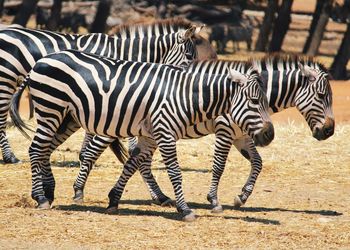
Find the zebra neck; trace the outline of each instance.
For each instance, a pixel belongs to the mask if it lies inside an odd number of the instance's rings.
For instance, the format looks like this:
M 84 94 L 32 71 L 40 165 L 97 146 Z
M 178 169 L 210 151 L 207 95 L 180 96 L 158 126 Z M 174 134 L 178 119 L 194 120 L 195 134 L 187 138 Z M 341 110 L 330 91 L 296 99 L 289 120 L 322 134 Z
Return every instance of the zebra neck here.
M 269 104 L 269 113 L 276 113 L 288 108 L 295 106 L 295 98 L 298 91 L 302 85 L 304 79 L 300 74 L 300 70 L 296 69 L 288 70 L 270 70 L 262 71 L 261 74 L 264 83 L 263 86 L 266 93 Z
M 192 77 L 193 84 L 189 83 L 188 82 L 189 86 L 193 86 L 191 91 L 189 93 L 188 100 L 190 100 L 191 114 L 190 125 L 206 121 L 212 119 L 229 111 L 230 103 L 231 92 L 233 91 L 233 84 L 227 79 L 227 75 L 220 75 L 198 74 L 193 74 L 193 79 Z

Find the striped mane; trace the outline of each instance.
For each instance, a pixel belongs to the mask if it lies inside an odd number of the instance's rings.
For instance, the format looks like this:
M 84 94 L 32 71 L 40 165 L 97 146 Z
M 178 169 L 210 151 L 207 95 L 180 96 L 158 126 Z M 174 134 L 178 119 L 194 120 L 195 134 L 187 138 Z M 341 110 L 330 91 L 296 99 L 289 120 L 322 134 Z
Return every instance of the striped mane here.
M 254 73 L 258 74 L 258 73 L 253 67 L 253 66 L 252 62 L 248 61 L 242 61 L 222 60 L 218 60 L 212 59 L 214 60 L 197 60 L 192 62 L 189 66 L 189 68 L 195 68 L 202 67 L 207 64 L 208 66 L 207 71 L 211 70 L 209 69 L 214 69 L 215 72 L 217 68 L 218 68 L 220 72 L 224 72 L 227 68 L 233 68 L 238 71 L 244 74 L 254 74 Z
M 311 67 L 322 71 L 328 73 L 328 69 L 321 63 L 319 62 L 313 57 L 298 55 L 289 55 L 275 54 L 271 54 L 273 55 L 268 55 L 260 59 L 253 59 L 250 61 L 254 64 L 252 65 L 260 64 L 261 66 L 261 70 L 266 70 L 266 68 L 271 68 L 275 70 L 281 69 L 297 69 L 298 67 L 298 63 L 302 64 L 303 65 L 307 65 Z
M 164 35 L 177 32 L 181 30 L 186 30 L 192 26 L 191 22 L 188 21 L 182 18 L 168 18 L 170 19 L 158 20 L 147 23 L 144 22 L 140 23 L 126 24 L 116 27 L 115 31 L 115 35 L 119 37 L 128 38 L 134 38 L 150 36 L 157 35 Z

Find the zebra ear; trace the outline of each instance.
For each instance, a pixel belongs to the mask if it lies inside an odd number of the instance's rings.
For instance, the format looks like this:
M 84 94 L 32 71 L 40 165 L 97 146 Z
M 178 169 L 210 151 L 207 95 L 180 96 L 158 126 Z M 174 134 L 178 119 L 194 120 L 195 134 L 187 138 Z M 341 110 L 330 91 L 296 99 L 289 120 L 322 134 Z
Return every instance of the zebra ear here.
M 234 82 L 238 83 L 241 86 L 245 85 L 248 81 L 248 78 L 244 75 L 238 71 L 232 69 L 231 68 L 229 72 L 230 74 L 230 79 Z
M 195 35 L 199 33 L 203 26 L 199 26 L 193 25 L 185 31 L 184 32 L 180 37 L 181 38 L 181 42 L 185 42 L 186 40 L 190 39 Z
M 313 68 L 307 65 L 303 65 L 299 62 L 298 61 L 298 66 L 303 76 L 308 77 L 308 78 L 316 80 L 317 74 Z
M 205 26 L 205 24 L 202 24 L 194 27 L 196 27 L 195 31 L 195 34 L 198 34 Z

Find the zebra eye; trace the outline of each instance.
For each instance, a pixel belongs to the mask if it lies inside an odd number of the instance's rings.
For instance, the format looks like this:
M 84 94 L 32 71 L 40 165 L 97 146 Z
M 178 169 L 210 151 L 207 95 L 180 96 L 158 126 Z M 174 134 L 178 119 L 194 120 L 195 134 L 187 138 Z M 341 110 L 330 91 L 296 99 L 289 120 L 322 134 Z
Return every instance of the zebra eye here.
M 254 105 L 258 105 L 259 103 L 259 99 L 257 98 L 251 98 L 251 100 Z
M 310 82 L 312 82 L 316 81 L 316 78 L 313 76 L 309 76 L 309 78 L 308 78 Z
M 324 99 L 325 95 L 325 93 L 319 92 L 317 92 L 317 94 L 320 99 Z
M 192 57 L 192 53 L 188 52 L 185 52 L 185 56 L 188 58 L 191 58 Z

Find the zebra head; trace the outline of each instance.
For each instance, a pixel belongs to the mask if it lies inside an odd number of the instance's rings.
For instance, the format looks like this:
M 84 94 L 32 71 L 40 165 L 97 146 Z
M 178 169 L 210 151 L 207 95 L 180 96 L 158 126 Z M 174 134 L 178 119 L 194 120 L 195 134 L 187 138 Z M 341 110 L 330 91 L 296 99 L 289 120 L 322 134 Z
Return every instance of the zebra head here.
M 231 102 L 231 108 L 230 113 L 234 122 L 245 132 L 252 137 L 257 146 L 267 146 L 274 138 L 274 129 L 268 111 L 269 106 L 267 98 L 261 86 L 261 82 L 259 74 L 254 70 L 251 67 L 248 74 L 243 74 L 230 68 L 229 74 L 232 81 L 238 83 L 236 86 L 237 90 Z
M 317 67 L 311 67 L 307 65 L 303 65 L 299 63 L 299 68 L 304 80 L 302 87 L 296 94 L 295 103 L 297 109 L 301 112 L 308 124 L 312 132 L 314 138 L 318 140 L 325 140 L 334 134 L 334 127 L 335 125 L 332 107 L 332 92 L 327 73 L 323 70 Z
M 199 33 L 203 26 L 192 26 L 185 30 L 181 30 L 178 32 L 173 34 L 175 39 L 175 40 L 167 52 L 163 56 L 163 63 L 175 65 L 180 66 L 186 66 L 190 64 L 193 60 L 197 58 L 197 54 L 196 45 L 194 41 L 194 36 Z

